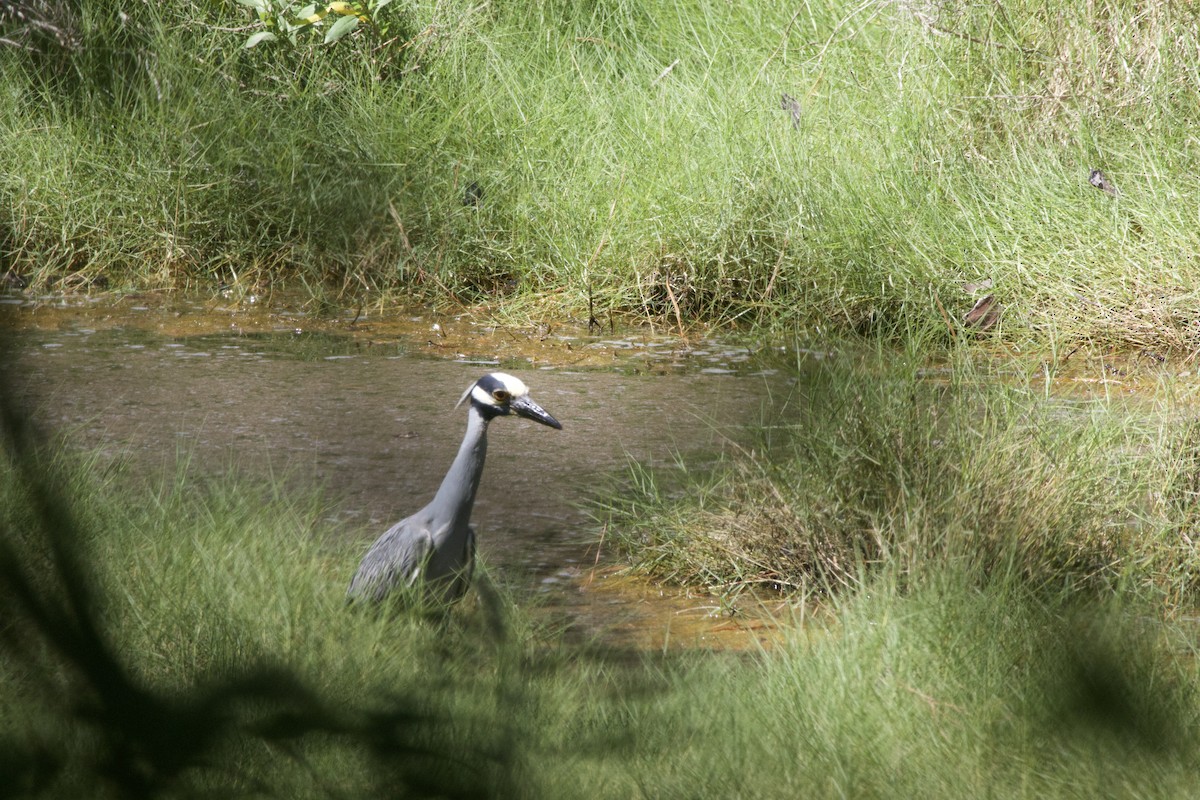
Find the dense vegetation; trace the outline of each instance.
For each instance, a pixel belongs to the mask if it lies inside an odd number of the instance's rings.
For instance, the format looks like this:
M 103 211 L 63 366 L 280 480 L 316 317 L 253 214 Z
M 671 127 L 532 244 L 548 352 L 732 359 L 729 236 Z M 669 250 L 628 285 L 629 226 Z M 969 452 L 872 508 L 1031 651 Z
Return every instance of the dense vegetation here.
M 632 468 L 631 479 L 606 492 L 596 512 L 646 572 L 734 595 L 754 586 L 821 595 L 860 588 L 864 579 L 882 569 L 904 586 L 950 567 L 986 573 L 1013 571 L 1028 584 L 1101 596 L 1120 588 L 1154 599 L 1172 614 L 1189 614 L 1200 600 L 1200 575 L 1195 544 L 1200 446 L 1189 387 L 1144 387 L 1136 399 L 1049 395 L 1042 375 L 1027 383 L 1006 364 L 1001 375 L 962 352 L 932 373 L 922 352 L 871 351 L 855 355 L 849 348 L 834 359 L 799 365 L 796 386 L 775 417 L 765 421 L 755 447 L 743 448 L 712 470 Z
M 336 544 L 323 504 L 238 476 L 211 480 L 182 470 L 151 487 L 33 437 L 7 408 L 0 476 L 0 765 L 5 797 L 72 797 L 649 797 L 1192 797 L 1199 750 L 1195 642 L 1185 620 L 1163 620 L 1160 592 L 1138 581 L 1087 586 L 1076 562 L 1048 560 L 1029 570 L 1033 525 L 1044 519 L 1090 519 L 1075 488 L 1038 487 L 1039 457 L 1022 477 L 1011 468 L 1013 439 L 999 441 L 1001 474 L 1019 481 L 1006 489 L 979 479 L 983 503 L 963 492 L 912 498 L 919 519 L 922 500 L 947 503 L 964 518 L 951 548 L 914 529 L 912 546 L 854 576 L 852 590 L 830 595 L 819 607 L 801 606 L 791 634 L 773 650 L 736 656 L 627 654 L 569 645 L 536 625 L 488 582 L 442 626 L 396 614 L 350 613 L 342 589 L 359 548 Z M 951 436 L 941 457 L 932 438 L 918 444 L 894 479 L 953 463 L 963 441 Z M 973 509 L 1008 497 L 1015 510 L 1033 493 L 1030 513 L 1002 513 L 977 537 L 962 534 Z M 880 479 L 880 498 L 846 496 L 848 518 L 886 511 L 895 480 Z M 1122 463 L 1097 464 L 1081 481 L 1127 478 Z M 1121 548 L 1128 560 L 1156 559 L 1159 541 Z M 1061 552 L 1071 533 L 1051 525 L 1045 550 Z M 1064 431 L 1045 419 L 1039 446 L 1060 440 Z M 1009 400 L 992 398 L 990 413 L 1007 419 Z M 1060 500 L 1066 508 L 1052 514 L 1039 498 Z
M 753 446 L 706 473 L 635 470 L 597 504 L 597 515 L 642 570 L 739 599 L 749 587 L 786 590 L 800 618 L 777 649 L 734 657 L 661 657 L 565 646 L 489 582 L 443 626 L 404 616 L 347 613 L 341 592 L 356 555 L 337 543 L 320 503 L 246 475 L 214 480 L 182 470 L 147 487 L 34 435 L 0 391 L 0 796 L 893 797 L 1193 797 L 1200 746 L 1194 618 L 1200 583 L 1195 543 L 1200 439 L 1178 383 L 1131 404 L 1050 397 L 1053 357 L 1033 382 L 984 367 L 964 334 L 1057 354 L 1082 341 L 1135 349 L 1158 361 L 1198 349 L 1200 5 L 1186 2 L 811 2 L 796 4 L 614 0 L 367 2 L 304 10 L 285 1 L 31 0 L 0 5 L 0 274 L 6 287 L 37 293 L 159 288 L 246 297 L 287 286 L 329 305 L 478 305 L 511 319 L 602 318 L 750 325 L 820 337 L 836 357 L 794 367 L 796 389 Z M 861 334 L 878 352 L 828 344 Z
M 735 320 L 819 331 L 941 332 L 956 329 L 975 300 L 963 287 L 991 280 L 1004 336 L 1023 343 L 1078 337 L 1159 348 L 1196 347 L 1197 152 L 1200 8 L 1185 2 L 846 3 L 829 0 L 799 4 L 605 0 L 520 3 L 393 1 L 329 47 L 320 43 L 331 24 L 243 47 L 263 26 L 254 10 L 229 0 L 200 3 L 30 0 L 23 8 L 47 24 L 36 27 L 5 11 L 0 49 L 0 247 L 10 279 L 45 288 L 155 287 L 256 292 L 279 285 L 301 286 L 333 302 L 493 302 L 516 316 L 587 319 L 588 313 L 664 317 L 674 324 Z M 1092 169 L 1101 169 L 1111 193 L 1088 183 Z

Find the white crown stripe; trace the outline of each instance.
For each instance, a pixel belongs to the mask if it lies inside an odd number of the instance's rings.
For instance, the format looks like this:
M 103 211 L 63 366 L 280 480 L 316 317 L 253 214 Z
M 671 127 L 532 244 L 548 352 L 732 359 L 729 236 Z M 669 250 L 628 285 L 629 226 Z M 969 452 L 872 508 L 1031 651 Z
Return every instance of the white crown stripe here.
M 489 378 L 493 389 L 503 388 L 513 398 L 521 397 L 528 394 L 528 387 L 519 379 L 505 373 L 492 373 L 484 377 Z M 482 379 L 468 390 L 473 401 L 486 406 L 494 406 L 505 405 L 498 402 L 492 397 L 490 392 L 480 384 L 486 382 Z
M 503 384 L 508 392 L 514 396 L 521 396 L 528 393 L 528 387 L 518 378 L 506 373 L 496 372 L 490 374 L 492 378 L 496 379 Z

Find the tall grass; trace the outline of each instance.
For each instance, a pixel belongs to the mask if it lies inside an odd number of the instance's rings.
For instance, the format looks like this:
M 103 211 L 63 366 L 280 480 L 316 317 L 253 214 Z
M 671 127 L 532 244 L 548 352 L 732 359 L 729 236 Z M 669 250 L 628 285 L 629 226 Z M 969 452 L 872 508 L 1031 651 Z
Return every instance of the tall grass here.
M 1182 3 L 928 4 L 815 2 L 803 5 L 615 0 L 589 3 L 396 3 L 388 7 L 400 35 L 382 43 L 364 30 L 334 47 L 240 47 L 252 18 L 236 4 L 143 4 L 115 29 L 116 7 L 94 2 L 76 20 L 79 49 L 53 55 L 74 78 L 47 87 L 43 57 L 2 47 L 4 241 L 9 266 L 36 284 L 259 288 L 288 283 L 343 297 L 473 303 L 516 298 L 515 314 L 580 316 L 591 296 L 606 311 L 675 323 L 740 321 L 816 331 L 946 332 L 974 301 L 960 287 L 989 277 L 1003 307 L 1002 334 L 1020 341 L 1081 337 L 1160 348 L 1197 346 L 1188 311 L 1195 303 L 1194 151 L 1197 9 Z M 1102 168 L 1121 192 L 1114 198 L 1087 183 L 1090 169 Z M 798 125 L 779 100 L 785 91 L 800 102 Z M 483 189 L 481 202 L 463 202 L 472 183 Z
M 166 797 L 191 795 L 321 797 L 394 796 L 486 797 L 791 796 L 1076 797 L 1081 795 L 1191 797 L 1197 742 L 1195 649 L 1185 628 L 1162 623 L 1136 587 L 1081 595 L 1030 570 L 1020 546 L 990 560 L 930 561 L 916 580 L 911 569 L 873 569 L 853 591 L 832 595 L 819 613 L 799 619 L 789 640 L 770 653 L 607 659 L 602 648 L 564 647 L 486 586 L 443 627 L 401 615 L 359 614 L 343 605 L 344 583 L 360 551 L 338 538 L 323 504 L 242 477 L 205 479 L 186 471 L 158 486 L 132 481 L 62 448 L 39 446 L 8 414 L 0 492 L 0 772 L 10 796 Z
M 1132 623 L 1127 605 L 1116 609 L 1076 608 L 1008 579 L 987 579 L 952 571 L 913 590 L 902 590 L 887 579 L 871 582 L 863 593 L 836 601 L 829 623 L 813 625 L 755 671 L 731 662 L 707 661 L 651 706 L 634 708 L 636 722 L 651 746 L 645 760 L 645 795 L 774 797 L 793 796 L 886 798 L 900 796 L 958 797 L 982 794 L 998 797 L 1069 796 L 1073 791 L 1117 797 L 1185 797 L 1192 781 L 1186 763 L 1197 733 L 1194 669 L 1157 627 Z M 684 731 L 691 746 L 678 745 Z
M 223 479 L 204 486 L 181 472 L 181 482 L 152 491 L 98 483 L 75 458 L 65 458 L 54 472 L 54 489 L 34 478 L 43 468 L 6 458 L 4 476 L 3 629 L 3 737 L 12 747 L 4 770 L 10 790 L 57 796 L 162 796 L 211 792 L 232 796 L 267 793 L 298 797 L 385 795 L 470 797 L 515 795 L 523 752 L 541 738 L 520 714 L 526 694 L 518 667 L 539 667 L 495 622 L 505 618 L 505 600 L 493 591 L 483 597 L 496 608 L 442 627 L 400 615 L 352 613 L 344 604 L 348 549 L 334 546 L 320 521 L 323 508 Z M 58 506 L 39 520 L 47 498 Z
M 1131 401 L 1046 396 L 1040 380 L 1026 385 L 1010 374 L 1000 379 L 983 364 L 954 356 L 946 367 L 929 368 L 924 358 L 882 351 L 846 352 L 832 359 L 799 366 L 796 387 L 761 434 L 761 442 L 708 471 L 648 470 L 635 463 L 623 491 L 611 490 L 596 508 L 600 517 L 641 568 L 659 576 L 736 593 L 749 586 L 822 594 L 856 588 L 881 570 L 903 585 L 952 565 L 991 572 L 1011 570 L 1036 585 L 1106 592 L 1117 586 L 1135 587 L 1183 611 L 1198 601 L 1192 538 L 1196 492 L 1195 431 L 1185 412 L 1147 398 Z

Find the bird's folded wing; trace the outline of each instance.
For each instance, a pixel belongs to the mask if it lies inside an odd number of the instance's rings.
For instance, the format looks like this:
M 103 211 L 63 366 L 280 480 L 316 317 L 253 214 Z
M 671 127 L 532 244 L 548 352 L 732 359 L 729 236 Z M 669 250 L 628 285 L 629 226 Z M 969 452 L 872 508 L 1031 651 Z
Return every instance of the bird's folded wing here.
M 410 518 L 398 523 L 382 535 L 372 546 L 362 561 L 347 591 L 347 597 L 379 601 L 399 585 L 411 586 L 419 579 L 432 552 L 432 535 L 425 527 L 412 522 Z

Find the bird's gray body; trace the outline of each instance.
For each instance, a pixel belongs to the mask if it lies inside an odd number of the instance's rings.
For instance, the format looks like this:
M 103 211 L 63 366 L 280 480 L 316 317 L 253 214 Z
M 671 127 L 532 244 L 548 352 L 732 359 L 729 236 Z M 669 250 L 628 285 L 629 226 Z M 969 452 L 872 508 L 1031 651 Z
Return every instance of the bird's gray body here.
M 378 602 L 400 587 L 421 587 L 422 600 L 447 605 L 460 599 L 470 585 L 475 558 L 475 532 L 470 522 L 475 496 L 483 470 L 487 447 L 486 435 L 488 423 L 495 417 L 514 413 L 556 428 L 562 428 L 558 422 L 528 398 L 526 386 L 517 379 L 502 373 L 491 373 L 472 385 L 462 398 L 470 398 L 467 430 L 459 450 L 434 499 L 419 511 L 395 524 L 375 541 L 360 564 L 347 592 L 349 599 Z
M 423 511 L 397 523 L 377 540 L 364 558 L 347 592 L 353 598 L 380 602 L 397 587 L 422 585 L 427 599 L 439 603 L 451 603 L 461 598 L 469 586 L 473 571 L 475 544 L 475 529 L 468 525 L 456 530 L 449 524 L 433 531 L 427 514 Z

